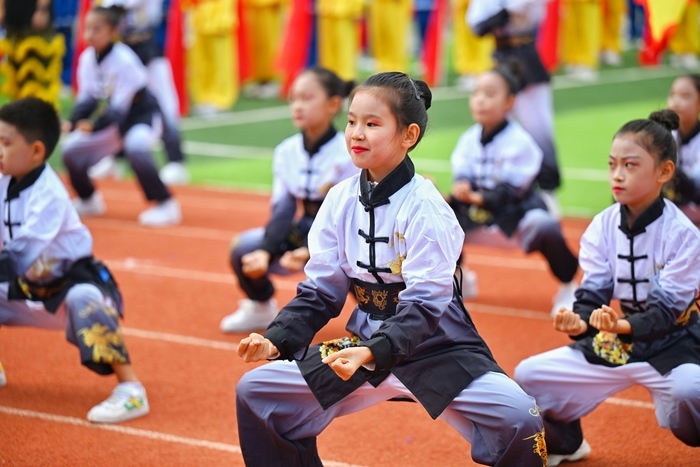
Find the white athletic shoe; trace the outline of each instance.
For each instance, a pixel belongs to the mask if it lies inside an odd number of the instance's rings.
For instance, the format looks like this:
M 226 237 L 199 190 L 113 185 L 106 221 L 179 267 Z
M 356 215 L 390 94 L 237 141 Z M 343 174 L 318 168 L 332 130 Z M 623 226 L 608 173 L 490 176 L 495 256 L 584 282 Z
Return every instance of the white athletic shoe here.
M 567 72 L 567 76 L 572 79 L 585 82 L 595 82 L 598 78 L 598 71 L 594 68 L 586 66 L 580 65 L 573 65 L 566 68 Z
M 117 160 L 115 156 L 106 156 L 88 169 L 88 176 L 92 179 L 96 180 L 105 179 L 111 177 L 118 180 L 124 178 L 124 170 L 122 165 Z
M 574 453 L 566 455 L 560 454 L 549 454 L 547 458 L 547 466 L 550 467 L 558 466 L 562 462 L 572 462 L 580 460 L 587 456 L 591 452 L 591 448 L 588 442 L 584 439 L 578 449 Z
M 461 288 L 462 286 L 462 297 L 464 300 L 468 300 L 476 298 L 478 294 L 478 282 L 476 272 L 469 270 L 463 268 L 462 273 Z
M 600 61 L 605 64 L 611 66 L 620 66 L 622 63 L 622 59 L 619 53 L 615 51 L 611 50 L 605 50 L 601 52 Z
M 244 333 L 266 329 L 272 320 L 276 317 L 278 312 L 277 303 L 275 299 L 270 299 L 264 302 L 255 301 L 248 299 L 239 300 L 239 308 L 234 312 L 224 317 L 221 321 L 220 328 L 223 332 L 230 333 Z
M 141 225 L 152 227 L 160 227 L 176 225 L 181 223 L 182 217 L 180 206 L 178 202 L 175 199 L 171 198 L 140 213 L 138 220 Z
M 115 388 L 110 396 L 106 400 L 92 408 L 87 415 L 87 420 L 94 423 L 118 423 L 147 415 L 150 411 L 149 405 L 145 389 L 142 387 L 139 389 L 131 387 L 125 387 L 122 383 Z
M 6 386 L 7 382 L 6 375 L 4 371 L 4 369 L 1 363 L 0 364 L 0 387 L 2 387 Z
M 90 198 L 86 199 L 76 198 L 73 200 L 73 204 L 80 217 L 93 217 L 102 216 L 106 211 L 106 206 L 101 192 L 95 191 Z
M 550 314 L 553 318 L 557 314 L 560 308 L 564 307 L 570 310 L 573 309 L 573 305 L 576 299 L 574 294 L 578 286 L 574 281 L 561 284 L 558 291 L 552 299 L 553 306 Z
M 169 162 L 160 169 L 159 174 L 160 179 L 164 184 L 169 186 L 180 185 L 185 185 L 189 183 L 190 179 L 190 175 L 188 170 L 182 162 Z

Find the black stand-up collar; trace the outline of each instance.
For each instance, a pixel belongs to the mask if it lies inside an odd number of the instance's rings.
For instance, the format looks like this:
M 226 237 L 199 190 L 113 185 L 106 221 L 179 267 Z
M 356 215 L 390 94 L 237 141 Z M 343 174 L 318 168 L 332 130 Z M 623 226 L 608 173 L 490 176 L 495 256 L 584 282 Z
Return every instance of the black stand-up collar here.
M 100 64 L 109 54 L 113 49 L 114 47 L 114 43 L 110 43 L 102 52 L 98 53 L 96 53 L 96 59 L 98 64 Z
M 487 133 L 482 128 L 482 133 L 480 141 L 483 146 L 493 141 L 497 135 L 503 131 L 509 124 L 509 120 L 505 120 L 501 123 L 491 131 Z
M 624 205 L 620 205 L 621 221 L 620 229 L 626 234 L 633 236 L 644 232 L 645 228 L 661 216 L 665 205 L 663 198 L 659 197 L 642 213 L 638 217 L 634 222 L 630 228 L 628 225 L 628 217 L 629 219 L 628 208 Z
M 690 132 L 686 135 L 680 134 L 680 136 L 681 144 L 684 145 L 688 144 L 693 138 L 699 134 L 700 134 L 700 120 L 699 120 Z
M 305 151 L 309 154 L 309 157 L 311 157 L 320 151 L 321 147 L 322 147 L 336 136 L 337 131 L 332 124 L 327 131 L 322 135 L 320 139 L 313 144 L 309 144 L 307 136 L 304 132 L 303 135 L 303 142 Z
M 7 201 L 18 198 L 21 192 L 25 189 L 33 185 L 39 177 L 45 168 L 46 164 L 44 163 L 34 169 L 18 181 L 13 177 L 10 181 L 8 186 Z
M 360 202 L 367 208 L 371 208 L 388 203 L 390 197 L 409 182 L 414 177 L 415 173 L 414 164 L 407 155 L 404 160 L 390 173 L 373 188 L 370 187 L 370 183 L 367 177 L 368 173 L 366 169 L 362 170 L 360 178 Z

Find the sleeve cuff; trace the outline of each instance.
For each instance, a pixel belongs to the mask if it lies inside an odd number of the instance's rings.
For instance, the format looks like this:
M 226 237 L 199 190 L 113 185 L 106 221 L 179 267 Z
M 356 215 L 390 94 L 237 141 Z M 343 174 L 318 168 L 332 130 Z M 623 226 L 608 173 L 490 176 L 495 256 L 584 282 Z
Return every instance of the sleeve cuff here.
M 383 371 L 388 370 L 391 366 L 392 348 L 389 339 L 385 336 L 378 336 L 365 341 L 363 344 L 369 348 L 374 358 L 375 367 L 377 371 Z

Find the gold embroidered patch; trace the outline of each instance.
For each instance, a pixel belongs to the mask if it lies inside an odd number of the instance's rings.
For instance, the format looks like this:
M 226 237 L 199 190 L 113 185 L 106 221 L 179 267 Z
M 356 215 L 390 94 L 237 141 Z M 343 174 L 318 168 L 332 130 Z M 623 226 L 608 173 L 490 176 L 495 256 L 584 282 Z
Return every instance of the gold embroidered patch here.
M 110 333 L 109 328 L 99 323 L 93 323 L 92 328 L 83 328 L 78 331 L 78 335 L 83 339 L 83 343 L 89 348 L 92 348 L 92 358 L 94 362 L 109 363 L 125 363 L 126 359 L 123 353 L 123 337 L 120 329 Z
M 492 213 L 484 208 L 473 205 L 470 205 L 468 212 L 469 218 L 473 221 L 478 224 L 484 224 L 492 220 Z
M 365 288 L 355 285 L 355 294 L 357 299 L 360 304 L 365 304 L 369 303 L 370 299 Z
M 533 452 L 541 458 L 543 462 L 543 467 L 547 467 L 547 449 L 545 439 L 545 430 L 544 428 L 539 432 L 533 435 L 524 439 L 527 440 L 534 439 Z
M 360 346 L 360 340 L 358 336 L 354 335 L 350 337 L 344 337 L 325 341 L 321 344 L 320 349 L 321 357 L 324 358 L 332 354 L 344 349 L 349 348 L 356 347 Z
M 597 356 L 610 363 L 618 365 L 623 365 L 627 363 L 630 357 L 633 347 L 632 343 L 627 344 L 620 341 L 617 334 L 606 332 L 600 332 L 593 338 L 593 348 L 594 352 Z
M 684 326 L 688 324 L 691 318 L 693 313 L 700 313 L 700 309 L 699 308 L 697 299 L 694 299 L 690 305 L 686 309 L 679 317 L 676 322 L 676 324 Z
M 372 302 L 378 309 L 383 311 L 386 308 L 387 304 L 388 291 L 383 290 L 381 291 L 372 291 Z
M 402 264 L 405 259 L 406 259 L 406 255 L 397 254 L 397 258 L 393 260 L 388 263 L 388 267 L 391 269 L 391 273 L 394 274 L 400 274 L 402 270 Z

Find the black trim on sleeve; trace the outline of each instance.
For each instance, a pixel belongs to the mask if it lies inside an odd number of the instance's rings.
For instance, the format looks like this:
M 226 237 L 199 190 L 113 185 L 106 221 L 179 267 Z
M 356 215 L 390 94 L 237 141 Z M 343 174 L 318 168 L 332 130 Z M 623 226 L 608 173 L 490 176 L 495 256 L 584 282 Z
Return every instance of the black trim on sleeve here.
M 473 32 L 478 36 L 484 36 L 492 31 L 497 28 L 505 26 L 509 21 L 510 15 L 507 9 L 503 9 L 496 14 L 473 27 Z
M 375 367 L 375 371 L 384 371 L 389 370 L 392 365 L 392 347 L 388 338 L 383 335 L 378 335 L 362 343 L 369 348 L 374 358 Z

